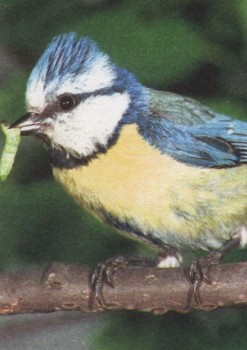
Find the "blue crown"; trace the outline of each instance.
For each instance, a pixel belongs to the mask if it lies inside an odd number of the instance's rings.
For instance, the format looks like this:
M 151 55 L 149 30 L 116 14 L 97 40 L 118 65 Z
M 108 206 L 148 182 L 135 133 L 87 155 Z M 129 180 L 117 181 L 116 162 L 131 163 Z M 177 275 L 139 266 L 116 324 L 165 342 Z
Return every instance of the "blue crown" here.
M 69 34 L 64 34 L 54 37 L 34 68 L 29 79 L 29 82 L 42 79 L 45 88 L 51 81 L 57 80 L 61 81 L 68 76 L 72 77 L 80 74 L 86 72 L 88 68 L 92 65 L 96 58 L 103 57 L 107 60 L 108 56 L 102 53 L 94 41 L 87 37 L 77 39 L 76 33 L 67 33 Z

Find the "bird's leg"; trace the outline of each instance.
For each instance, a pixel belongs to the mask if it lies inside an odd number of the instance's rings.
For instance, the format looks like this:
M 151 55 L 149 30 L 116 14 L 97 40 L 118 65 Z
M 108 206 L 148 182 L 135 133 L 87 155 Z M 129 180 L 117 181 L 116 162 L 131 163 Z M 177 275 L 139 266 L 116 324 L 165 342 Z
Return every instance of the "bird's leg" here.
M 174 250 L 168 249 L 160 251 L 157 258 L 135 257 L 131 257 L 117 256 L 109 259 L 97 265 L 90 277 L 91 290 L 90 307 L 92 310 L 96 301 L 102 308 L 114 307 L 114 304 L 110 304 L 106 302 L 103 293 L 103 287 L 106 285 L 114 289 L 114 276 L 117 271 L 128 266 L 141 267 L 156 267 L 160 268 L 169 267 L 177 267 L 178 263 L 181 259 Z
M 129 261 L 125 257 L 121 256 L 117 256 L 109 259 L 97 265 L 90 277 L 91 287 L 91 292 L 92 292 L 90 300 L 90 308 L 93 309 L 96 300 L 100 306 L 105 308 L 113 306 L 112 304 L 108 304 L 105 300 L 103 293 L 103 289 L 104 285 L 108 285 L 109 287 L 114 288 L 114 284 L 113 282 L 114 276 L 117 270 L 127 267 Z
M 189 298 L 188 304 L 190 305 L 193 299 L 193 297 L 198 305 L 202 305 L 199 289 L 203 281 L 211 285 L 212 281 L 210 275 L 210 271 L 212 266 L 219 264 L 225 255 L 233 248 L 246 245 L 247 239 L 247 231 L 246 227 L 240 227 L 232 234 L 232 239 L 225 243 L 220 249 L 210 252 L 207 256 L 200 258 L 197 260 L 192 261 L 190 268 L 190 279 L 193 286 L 193 290 Z
M 90 308 L 93 309 L 96 300 L 101 307 L 106 308 L 110 308 L 114 307 L 114 304 L 106 302 L 103 293 L 103 287 L 106 285 L 114 289 L 114 276 L 116 272 L 120 269 L 125 268 L 129 265 L 139 267 L 153 267 L 157 266 L 157 261 L 156 259 L 140 257 L 135 258 L 131 258 L 122 256 L 116 256 L 98 264 L 91 275 L 90 280 L 91 285 L 91 289 Z

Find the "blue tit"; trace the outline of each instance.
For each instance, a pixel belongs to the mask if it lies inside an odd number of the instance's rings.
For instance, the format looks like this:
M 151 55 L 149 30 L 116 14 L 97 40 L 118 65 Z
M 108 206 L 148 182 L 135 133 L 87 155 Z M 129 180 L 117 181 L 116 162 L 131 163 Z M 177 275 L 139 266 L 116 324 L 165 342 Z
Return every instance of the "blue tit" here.
M 16 122 L 12 127 L 19 127 L 22 135 L 35 135 L 43 140 L 48 150 L 54 176 L 77 202 L 96 217 L 132 237 L 147 243 L 160 250 L 174 252 L 170 263 L 175 265 L 179 259 L 179 252 L 189 249 L 219 250 L 236 236 L 241 247 L 247 243 L 247 123 L 215 112 L 192 99 L 167 92 L 156 91 L 143 86 L 133 74 L 113 63 L 107 54 L 101 52 L 96 43 L 87 37 L 79 38 L 73 33 L 56 36 L 45 51 L 34 68 L 28 80 L 26 94 L 27 114 Z

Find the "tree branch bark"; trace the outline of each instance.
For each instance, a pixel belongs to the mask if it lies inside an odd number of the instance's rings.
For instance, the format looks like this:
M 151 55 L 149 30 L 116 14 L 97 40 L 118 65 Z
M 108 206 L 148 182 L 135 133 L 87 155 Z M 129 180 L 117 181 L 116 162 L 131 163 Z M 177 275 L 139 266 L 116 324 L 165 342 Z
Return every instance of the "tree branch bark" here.
M 213 267 L 211 273 L 212 284 L 201 283 L 200 292 L 202 305 L 198 305 L 193 299 L 188 308 L 188 301 L 193 294 L 193 287 L 188 278 L 188 269 L 178 268 L 168 269 L 146 268 L 136 268 L 130 267 L 117 271 L 114 280 L 115 288 L 104 287 L 103 292 L 106 302 L 113 305 L 108 309 L 132 309 L 157 313 L 164 313 L 170 310 L 176 310 L 180 312 L 187 312 L 195 308 L 210 310 L 218 307 L 242 304 L 247 304 L 247 262 L 242 263 L 226 264 Z M 54 263 L 49 269 L 45 270 L 5 272 L 0 272 L 0 315 L 30 312 L 50 312 L 60 310 L 78 310 L 90 313 L 90 300 L 92 296 L 90 290 L 90 269 L 76 265 L 67 265 L 60 263 Z M 104 310 L 96 303 L 93 308 L 94 312 Z

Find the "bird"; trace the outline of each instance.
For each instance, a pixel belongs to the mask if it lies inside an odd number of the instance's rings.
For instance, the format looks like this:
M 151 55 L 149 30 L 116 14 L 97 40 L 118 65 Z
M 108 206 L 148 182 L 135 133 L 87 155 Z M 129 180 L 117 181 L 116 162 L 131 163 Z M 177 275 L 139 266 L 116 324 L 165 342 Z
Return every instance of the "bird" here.
M 204 270 L 219 262 L 227 251 L 234 246 L 244 247 L 247 243 L 247 123 L 216 112 L 193 99 L 170 92 L 155 90 L 144 86 L 134 74 L 120 67 L 89 37 L 79 37 L 74 33 L 65 33 L 54 37 L 34 67 L 27 82 L 26 97 L 27 113 L 10 127 L 20 129 L 21 135 L 32 135 L 42 140 L 47 148 L 54 176 L 77 203 L 99 219 L 130 237 L 142 241 L 155 249 L 160 257 L 157 261 L 157 267 L 177 266 L 181 263 L 183 251 L 204 250 L 208 255 L 191 263 L 190 275 L 196 291 L 202 280 L 209 277 Z M 125 258 L 119 257 L 97 267 L 91 279 L 98 302 L 103 304 L 102 286 L 105 282 L 113 286 L 113 276 L 116 270 L 126 265 Z

